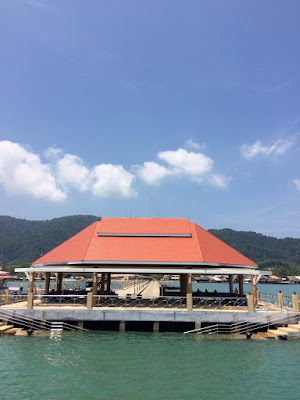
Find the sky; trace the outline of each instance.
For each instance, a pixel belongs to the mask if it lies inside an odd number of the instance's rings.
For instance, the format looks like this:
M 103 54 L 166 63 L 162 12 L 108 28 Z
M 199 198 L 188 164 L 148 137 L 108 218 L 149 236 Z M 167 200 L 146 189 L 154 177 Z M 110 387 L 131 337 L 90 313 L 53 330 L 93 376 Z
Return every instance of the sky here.
M 300 40 L 300 1 L 258 0 L 254 1 L 226 0 L 152 1 L 129 0 L 1 0 L 0 5 L 0 215 L 39 220 L 79 214 L 87 214 L 105 217 L 166 217 L 187 218 L 205 228 L 227 228 L 256 232 L 275 237 L 300 237 Z

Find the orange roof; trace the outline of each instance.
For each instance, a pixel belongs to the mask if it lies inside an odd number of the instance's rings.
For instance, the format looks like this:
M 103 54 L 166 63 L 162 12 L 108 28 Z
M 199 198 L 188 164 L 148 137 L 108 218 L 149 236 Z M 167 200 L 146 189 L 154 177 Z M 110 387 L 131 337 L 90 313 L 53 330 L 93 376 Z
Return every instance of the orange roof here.
M 115 262 L 119 264 L 123 261 L 127 263 L 168 262 L 177 263 L 212 263 L 234 265 L 258 266 L 255 263 L 196 224 L 190 222 L 186 219 L 156 218 L 102 218 L 102 220 L 94 223 L 37 260 L 33 264 L 63 263 L 72 262 Z

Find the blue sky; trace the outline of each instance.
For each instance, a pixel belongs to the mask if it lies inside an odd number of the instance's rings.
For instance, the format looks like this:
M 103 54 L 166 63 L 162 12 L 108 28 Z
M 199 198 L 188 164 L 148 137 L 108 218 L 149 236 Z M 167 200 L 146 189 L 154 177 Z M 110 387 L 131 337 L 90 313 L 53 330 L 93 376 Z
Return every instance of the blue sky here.
M 114 217 L 187 217 L 205 228 L 231 228 L 241 230 L 251 230 L 278 237 L 300 237 L 300 173 L 299 169 L 300 141 L 300 38 L 300 1 L 263 0 L 250 2 L 232 1 L 137 1 L 21 0 L 7 0 L 0 3 L 1 90 L 0 95 L 0 214 L 30 219 L 45 219 L 74 214 L 91 214 Z

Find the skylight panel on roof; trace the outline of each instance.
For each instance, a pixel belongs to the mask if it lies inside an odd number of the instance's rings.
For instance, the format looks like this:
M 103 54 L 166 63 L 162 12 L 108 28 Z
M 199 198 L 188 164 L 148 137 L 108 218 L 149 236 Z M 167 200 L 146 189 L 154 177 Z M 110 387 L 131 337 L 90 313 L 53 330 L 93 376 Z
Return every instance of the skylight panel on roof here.
M 193 236 L 190 234 L 182 234 L 178 233 L 178 234 L 158 233 L 106 233 L 98 232 L 98 237 L 150 237 L 179 238 L 190 238 Z

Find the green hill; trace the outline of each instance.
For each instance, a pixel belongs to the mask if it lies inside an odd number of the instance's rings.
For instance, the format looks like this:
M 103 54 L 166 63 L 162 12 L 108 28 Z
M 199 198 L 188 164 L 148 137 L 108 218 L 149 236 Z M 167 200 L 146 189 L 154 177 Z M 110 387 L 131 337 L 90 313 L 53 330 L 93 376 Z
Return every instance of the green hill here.
M 15 218 L 7 216 L 0 216 L 0 256 L 3 252 L 3 261 L 4 265 L 18 265 L 26 263 L 30 263 L 36 259 L 42 254 L 46 253 L 55 247 L 100 218 L 92 215 L 77 215 L 58 218 L 42 221 L 33 221 Z M 273 272 L 282 276 L 289 275 L 300 275 L 300 239 L 290 238 L 279 239 L 252 232 L 237 231 L 230 229 L 214 229 L 209 231 L 225 242 L 259 264 L 263 268 L 272 268 Z
M 300 275 L 300 239 L 292 238 L 277 239 L 273 237 L 267 236 L 253 232 L 237 231 L 226 228 L 224 229 L 214 229 L 208 230 L 213 234 L 257 263 L 263 269 L 272 269 L 273 273 L 280 276 L 295 275 Z
M 33 221 L 15 218 L 7 216 L 0 216 L 0 254 L 3 253 L 3 261 L 4 265 L 11 264 L 15 264 L 30 263 L 38 258 L 94 222 L 101 219 L 99 217 L 88 215 L 77 215 L 58 218 L 42 221 Z

